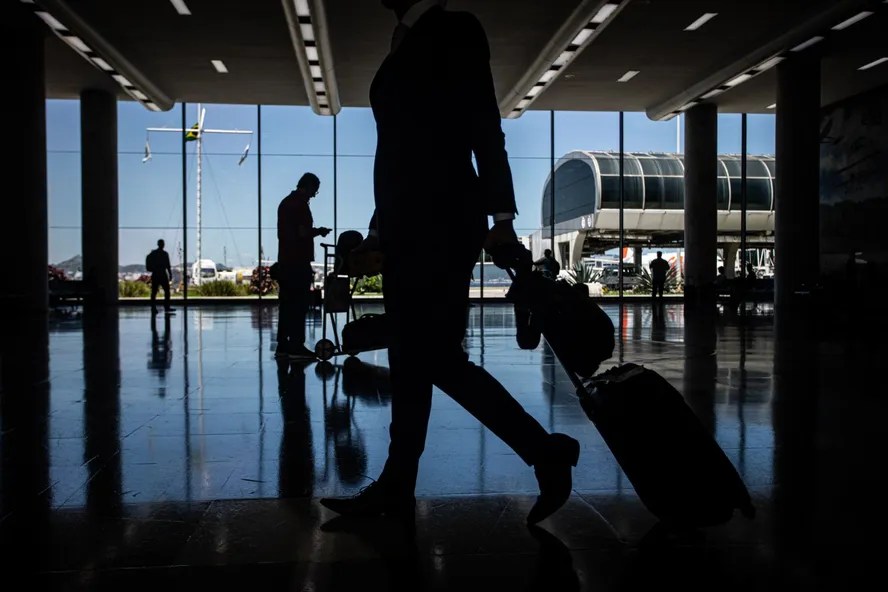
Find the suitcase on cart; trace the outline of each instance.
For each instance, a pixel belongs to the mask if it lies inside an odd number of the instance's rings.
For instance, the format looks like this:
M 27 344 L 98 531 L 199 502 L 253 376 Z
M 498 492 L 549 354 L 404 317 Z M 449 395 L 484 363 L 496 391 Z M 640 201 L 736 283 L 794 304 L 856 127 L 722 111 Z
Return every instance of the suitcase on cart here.
M 693 528 L 717 525 L 729 521 L 737 509 L 749 519 L 755 514 L 747 488 L 725 453 L 689 407 L 679 391 L 654 371 L 635 364 L 623 364 L 596 375 L 601 362 L 612 356 L 615 343 L 613 323 L 594 301 L 572 286 L 548 279 L 531 270 L 529 252 L 519 245 L 510 252 L 491 253 L 497 265 L 506 269 L 514 281 L 506 297 L 514 303 L 518 325 L 517 340 L 522 348 L 533 349 L 542 334 L 575 386 L 582 408 L 599 432 L 644 504 L 666 527 Z
M 388 326 L 385 314 L 365 313 L 360 317 L 345 324 L 342 329 L 342 352 L 352 355 L 363 352 L 388 348 Z
M 718 525 L 729 521 L 737 509 L 750 520 L 755 514 L 748 490 L 728 457 L 687 404 L 679 391 L 655 371 L 627 362 L 586 380 L 576 380 L 581 407 L 600 433 L 645 506 L 667 526 L 684 527 L 702 527 Z

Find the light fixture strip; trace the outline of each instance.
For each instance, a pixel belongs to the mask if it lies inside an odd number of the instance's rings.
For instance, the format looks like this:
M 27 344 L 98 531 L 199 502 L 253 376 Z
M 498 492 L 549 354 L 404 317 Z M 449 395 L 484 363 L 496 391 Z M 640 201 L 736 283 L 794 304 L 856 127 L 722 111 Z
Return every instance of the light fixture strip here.
M 333 115 L 340 107 L 334 76 L 330 67 L 325 61 L 331 59 L 326 41 L 326 20 L 323 3 L 311 0 L 282 0 L 294 48 L 309 99 L 316 113 L 323 115 Z
M 883 57 L 865 65 L 860 67 L 858 70 L 863 71 L 871 69 L 884 63 L 888 62 L 888 57 Z
M 628 82 L 641 72 L 638 71 L 632 70 L 628 71 L 616 81 L 623 83 Z
M 709 21 L 715 17 L 716 17 L 718 13 L 705 13 L 702 15 L 683 30 L 688 31 L 694 31 L 699 29 Z
M 191 12 L 184 0 L 169 0 L 178 14 L 182 16 L 190 16 Z
M 810 39 L 792 48 L 791 51 L 795 52 L 799 52 L 804 50 L 824 40 L 824 37 L 820 36 L 815 36 Z
M 593 16 L 571 39 L 540 77 L 535 84 L 526 91 L 522 98 L 511 110 L 507 116 L 513 118 L 520 116 L 523 112 L 548 86 L 557 76 L 563 70 L 568 66 L 591 41 L 595 35 L 615 14 L 621 6 L 626 4 L 629 0 L 624 0 L 620 3 L 609 2 L 602 5 Z
M 775 103 L 768 106 L 767 105 L 767 109 L 771 110 L 776 108 L 776 103 Z
M 215 59 L 217 60 L 211 60 L 211 62 L 216 71 L 221 74 L 229 73 L 227 67 L 222 60 Z
M 854 16 L 847 19 L 836 25 L 832 27 L 832 30 L 839 31 L 843 30 L 861 21 L 875 13 L 868 11 L 862 11 Z

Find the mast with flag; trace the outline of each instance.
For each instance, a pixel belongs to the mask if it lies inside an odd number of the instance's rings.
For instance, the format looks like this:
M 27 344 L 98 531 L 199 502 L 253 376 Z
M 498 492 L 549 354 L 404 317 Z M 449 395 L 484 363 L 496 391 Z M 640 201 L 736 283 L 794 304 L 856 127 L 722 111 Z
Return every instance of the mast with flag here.
M 200 275 L 202 256 L 201 230 L 202 224 L 201 219 L 202 209 L 201 205 L 202 183 L 202 158 L 203 138 L 204 134 L 225 134 L 248 135 L 252 137 L 253 131 L 249 130 L 204 129 L 204 123 L 206 111 L 198 102 L 197 106 L 198 114 L 198 121 L 188 129 L 164 128 L 146 128 L 147 134 L 145 148 L 145 155 L 142 160 L 143 164 L 150 161 L 152 156 L 149 142 L 151 132 L 167 132 L 184 133 L 186 142 L 196 142 L 197 173 L 196 178 L 196 247 L 197 277 L 192 278 L 195 283 L 199 284 L 201 280 Z M 239 167 L 246 160 L 250 147 L 249 140 L 238 162 Z

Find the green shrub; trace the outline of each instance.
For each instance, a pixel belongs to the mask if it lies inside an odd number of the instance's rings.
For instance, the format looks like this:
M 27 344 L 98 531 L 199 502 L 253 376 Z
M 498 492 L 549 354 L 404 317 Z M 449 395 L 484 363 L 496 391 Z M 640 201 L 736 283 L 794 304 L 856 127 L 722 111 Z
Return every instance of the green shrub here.
M 227 280 L 216 280 L 204 283 L 197 287 L 197 291 L 200 296 L 209 297 L 230 297 L 243 295 L 244 291 L 240 289 L 233 281 Z
M 575 263 L 571 269 L 566 271 L 569 282 L 575 284 L 586 284 L 595 282 L 599 280 L 601 275 L 600 271 L 596 270 L 580 261 Z
M 138 280 L 126 280 L 118 283 L 119 296 L 125 298 L 131 298 L 146 297 L 150 296 L 150 285 Z
M 374 293 L 382 293 L 382 277 L 381 273 L 376 275 L 358 279 L 356 284 L 355 293 L 359 294 Z

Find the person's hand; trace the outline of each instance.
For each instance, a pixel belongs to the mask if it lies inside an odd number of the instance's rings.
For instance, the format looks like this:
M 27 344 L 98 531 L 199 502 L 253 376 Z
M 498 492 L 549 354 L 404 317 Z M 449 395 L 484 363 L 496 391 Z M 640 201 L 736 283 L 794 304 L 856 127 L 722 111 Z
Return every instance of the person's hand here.
M 379 241 L 377 236 L 373 235 L 368 235 L 365 239 L 350 252 L 355 253 L 365 253 L 379 250 Z
M 508 245 L 521 244 L 514 229 L 512 220 L 502 220 L 494 223 L 492 227 L 489 231 L 484 244 L 484 250 L 489 251 L 498 247 Z
M 321 227 L 317 229 L 320 236 L 325 237 L 331 232 L 331 228 Z

